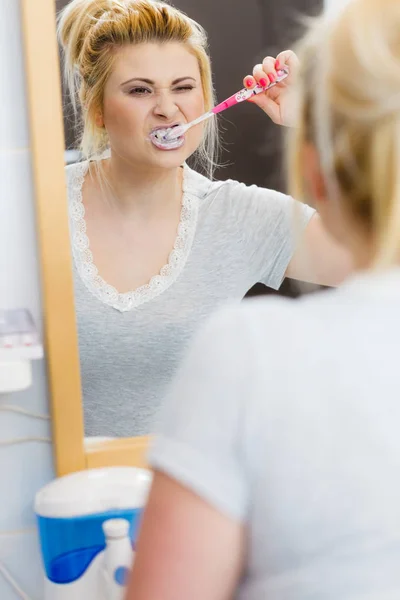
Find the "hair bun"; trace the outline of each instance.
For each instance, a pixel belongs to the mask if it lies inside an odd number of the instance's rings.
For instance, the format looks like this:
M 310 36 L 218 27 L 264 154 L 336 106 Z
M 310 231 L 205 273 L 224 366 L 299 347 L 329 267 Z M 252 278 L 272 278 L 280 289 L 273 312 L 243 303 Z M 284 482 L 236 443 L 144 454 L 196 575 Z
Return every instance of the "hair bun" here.
M 79 69 L 81 61 L 81 52 L 88 35 L 93 26 L 98 22 L 104 19 L 107 13 L 114 12 L 118 5 L 121 5 L 121 0 L 72 0 L 60 14 L 58 25 L 58 34 L 59 40 L 65 52 L 65 58 L 69 68 L 76 67 Z

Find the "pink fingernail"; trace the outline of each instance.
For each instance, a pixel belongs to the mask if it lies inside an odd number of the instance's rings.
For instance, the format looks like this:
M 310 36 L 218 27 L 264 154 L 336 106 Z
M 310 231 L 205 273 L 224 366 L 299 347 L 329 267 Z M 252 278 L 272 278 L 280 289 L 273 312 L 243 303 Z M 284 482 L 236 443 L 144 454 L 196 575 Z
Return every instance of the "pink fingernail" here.
M 275 63 L 275 66 L 276 70 L 280 70 L 281 68 L 281 64 L 279 60 L 277 59 Z
M 276 78 L 274 74 L 269 73 L 268 76 L 271 83 L 273 83 L 274 82 Z
M 252 80 L 253 79 L 250 78 L 246 79 L 245 83 L 247 87 L 251 87 L 252 85 Z
M 268 80 L 264 78 L 263 78 L 259 80 L 260 85 L 263 87 L 267 87 L 268 83 Z

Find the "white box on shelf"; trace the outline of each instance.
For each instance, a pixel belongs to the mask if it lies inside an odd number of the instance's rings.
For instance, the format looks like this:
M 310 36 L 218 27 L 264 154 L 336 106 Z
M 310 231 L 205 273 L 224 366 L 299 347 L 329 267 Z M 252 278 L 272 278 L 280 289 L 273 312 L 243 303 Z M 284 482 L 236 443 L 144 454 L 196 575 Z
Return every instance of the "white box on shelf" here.
M 32 317 L 29 311 L 25 309 L 16 309 L 12 310 L 0 310 L 0 394 L 23 390 L 30 386 L 32 382 L 32 371 L 30 361 L 43 358 L 43 348 L 36 328 Z

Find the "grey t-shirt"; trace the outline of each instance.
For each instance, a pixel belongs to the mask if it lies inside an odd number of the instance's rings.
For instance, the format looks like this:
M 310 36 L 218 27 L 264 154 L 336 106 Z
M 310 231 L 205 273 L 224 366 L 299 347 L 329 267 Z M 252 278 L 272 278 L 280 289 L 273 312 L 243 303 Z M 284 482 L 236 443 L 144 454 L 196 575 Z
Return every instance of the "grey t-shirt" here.
M 168 264 L 149 284 L 132 293 L 120 294 L 102 279 L 94 264 L 86 231 L 81 189 L 89 164 L 85 162 L 66 167 L 75 281 L 75 298 L 82 377 L 85 432 L 88 436 L 134 436 L 151 433 L 155 416 L 169 384 L 187 349 L 194 332 L 211 313 L 227 301 L 241 301 L 248 290 L 258 281 L 274 288 L 279 288 L 293 252 L 293 200 L 287 196 L 277 192 L 232 181 L 213 182 L 185 166 L 184 175 L 182 212 L 177 239 Z M 304 205 L 301 209 L 303 227 L 307 224 L 314 211 Z
M 359 276 L 337 290 L 320 293 L 298 301 L 267 299 L 247 301 L 241 306 L 218 312 L 197 335 L 162 410 L 160 429 L 149 462 L 198 494 L 219 511 L 247 525 L 246 573 L 236 596 L 240 600 L 396 600 L 400 599 L 400 313 L 400 267 L 387 274 Z

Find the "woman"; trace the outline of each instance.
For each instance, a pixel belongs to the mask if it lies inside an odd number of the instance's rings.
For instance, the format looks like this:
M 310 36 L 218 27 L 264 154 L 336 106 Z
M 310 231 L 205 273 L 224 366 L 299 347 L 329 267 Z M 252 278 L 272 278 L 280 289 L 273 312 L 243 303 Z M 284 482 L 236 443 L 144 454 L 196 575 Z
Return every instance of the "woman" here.
M 155 477 L 139 541 L 128 600 L 219 600 L 233 598 L 252 600 L 394 600 L 400 597 L 400 435 L 399 371 L 400 325 L 400 3 L 392 0 L 352 0 L 336 20 L 318 24 L 306 39 L 301 56 L 305 71 L 301 75 L 300 123 L 291 145 L 291 172 L 293 191 L 314 201 L 328 230 L 351 251 L 359 273 L 339 289 L 296 301 L 280 299 L 251 301 L 218 313 L 196 339 L 173 388 L 151 457 Z
M 318 218 L 308 207 L 301 207 L 304 241 L 293 257 L 291 226 L 292 201 L 280 193 L 234 182 L 213 182 L 187 167 L 185 161 L 194 154 L 212 169 L 216 142 L 216 122 L 193 128 L 186 134 L 183 145 L 174 151 L 163 151 L 150 142 L 149 135 L 156 128 L 193 120 L 214 104 L 209 56 L 206 51 L 206 37 L 202 28 L 179 11 L 163 3 L 150 0 L 73 0 L 60 15 L 59 34 L 65 54 L 66 77 L 73 100 L 78 94 L 83 120 L 82 148 L 88 160 L 67 168 L 76 291 L 76 306 L 80 347 L 86 434 L 128 436 L 150 433 L 153 417 L 198 325 L 226 300 L 239 301 L 257 281 L 277 289 L 285 276 L 334 286 L 349 268 L 343 255 L 325 233 Z M 290 82 L 255 100 L 277 123 L 285 124 L 290 118 Z M 253 71 L 257 80 L 273 81 L 276 76 L 276 61 L 269 57 Z M 282 67 L 288 65 L 293 77 L 297 61 L 290 51 L 278 56 Z M 254 85 L 254 78 L 245 78 L 248 85 Z

